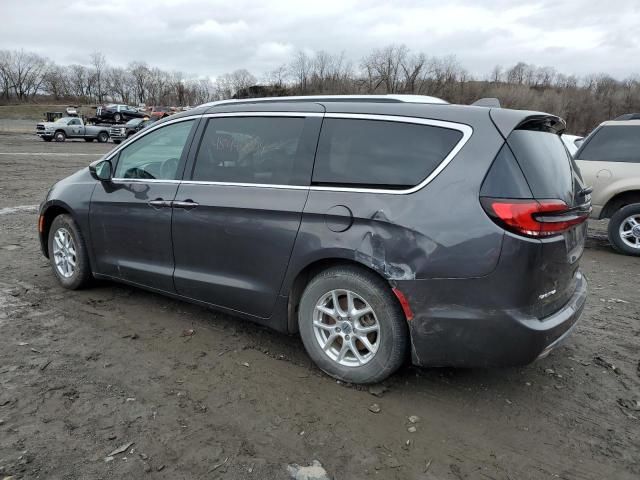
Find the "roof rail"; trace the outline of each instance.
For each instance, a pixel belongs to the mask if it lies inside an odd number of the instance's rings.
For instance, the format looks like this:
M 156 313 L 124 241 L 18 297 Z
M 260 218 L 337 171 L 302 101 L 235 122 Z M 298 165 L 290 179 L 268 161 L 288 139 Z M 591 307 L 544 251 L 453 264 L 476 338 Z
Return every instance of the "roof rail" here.
M 435 104 L 449 104 L 444 100 L 436 97 L 420 95 L 398 94 L 388 94 L 386 95 L 321 95 L 299 96 L 263 97 L 257 98 L 235 99 L 225 100 L 210 102 L 200 105 L 199 107 L 213 107 L 223 105 L 239 103 L 255 103 L 278 102 L 315 102 L 319 101 L 328 102 L 350 102 L 395 103 L 412 103 Z
M 473 106 L 477 106 L 493 108 L 501 108 L 501 104 L 498 98 L 487 97 L 489 98 L 482 98 L 478 100 L 471 104 Z
M 615 121 L 628 120 L 640 120 L 640 113 L 627 113 L 629 114 L 625 114 L 621 115 L 614 119 Z

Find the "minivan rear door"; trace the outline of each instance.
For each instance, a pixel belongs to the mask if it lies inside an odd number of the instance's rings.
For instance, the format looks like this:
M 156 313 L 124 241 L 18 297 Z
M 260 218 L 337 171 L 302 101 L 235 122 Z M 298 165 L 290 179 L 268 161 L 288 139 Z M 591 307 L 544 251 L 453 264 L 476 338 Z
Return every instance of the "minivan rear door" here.
M 174 283 L 178 294 L 216 306 L 263 318 L 271 317 L 299 228 L 303 209 L 308 196 L 313 160 L 324 109 L 316 104 L 262 104 L 244 107 L 237 105 L 227 111 L 220 107 L 203 119 L 199 145 L 187 166 L 184 179 L 179 187 L 173 207 L 172 233 L 175 259 Z

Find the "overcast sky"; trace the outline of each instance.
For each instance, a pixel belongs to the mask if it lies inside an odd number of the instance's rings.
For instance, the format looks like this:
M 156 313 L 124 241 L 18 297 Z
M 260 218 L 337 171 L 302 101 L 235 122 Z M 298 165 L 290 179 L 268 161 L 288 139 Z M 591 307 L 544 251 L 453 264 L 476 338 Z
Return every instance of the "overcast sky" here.
M 509 66 L 520 60 L 538 65 L 550 65 L 567 74 L 606 72 L 619 78 L 640 72 L 640 0 L 540 0 L 520 1 L 498 0 L 320 0 L 269 0 L 260 2 L 240 0 L 0 0 L 0 49 L 24 49 L 45 55 L 62 64 L 87 63 L 91 51 L 102 50 L 110 64 L 123 66 L 133 60 L 140 60 L 164 69 L 211 77 L 243 67 L 258 76 L 288 61 L 297 50 L 324 50 L 334 54 L 342 51 L 355 62 L 372 49 L 394 43 L 404 43 L 412 50 L 438 56 L 455 55 L 462 65 L 475 75 L 488 75 L 494 65 Z

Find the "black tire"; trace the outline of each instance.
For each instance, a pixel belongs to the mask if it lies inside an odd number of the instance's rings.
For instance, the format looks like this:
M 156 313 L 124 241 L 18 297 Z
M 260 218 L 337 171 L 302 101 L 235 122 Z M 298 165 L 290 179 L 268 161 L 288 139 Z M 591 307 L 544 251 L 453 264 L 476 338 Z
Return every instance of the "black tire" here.
M 121 140 L 113 140 L 113 143 L 116 144 L 120 144 L 121 142 Z
M 608 229 L 608 235 L 611 245 L 619 252 L 627 255 L 636 256 L 640 256 L 640 237 L 633 237 L 639 246 L 635 248 L 624 241 L 620 233 L 620 226 L 629 218 L 633 216 L 640 220 L 640 203 L 634 203 L 621 208 L 614 213 L 609 222 Z M 640 230 L 640 226 L 636 227 L 636 229 Z M 640 232 L 637 232 L 639 236 Z
M 104 143 L 108 142 L 109 138 L 109 136 L 107 132 L 100 132 L 97 137 L 97 141 L 100 143 Z
M 54 138 L 56 142 L 64 142 L 66 139 L 66 135 L 64 131 L 58 131 L 54 133 Z
M 95 140 L 92 138 L 85 138 L 85 141 L 89 143 L 93 142 Z
M 74 290 L 86 287 L 90 282 L 92 278 L 92 274 L 90 266 L 85 242 L 83 237 L 73 218 L 67 214 L 63 214 L 56 217 L 53 221 L 49 231 L 48 242 L 48 248 L 50 263 L 53 271 L 60 284 L 65 288 Z M 62 229 L 69 233 L 75 246 L 75 254 L 74 258 L 76 266 L 71 275 L 67 277 L 62 274 L 58 269 L 56 265 L 56 257 L 54 254 L 54 244 L 56 233 Z
M 115 123 L 120 123 L 122 120 L 122 115 L 119 113 L 115 113 L 114 115 L 114 119 Z
M 328 269 L 320 273 L 309 282 L 302 295 L 298 315 L 299 330 L 306 350 L 318 367 L 330 376 L 349 383 L 374 383 L 382 381 L 398 369 L 406 359 L 409 337 L 407 321 L 399 304 L 387 282 L 380 277 L 362 268 L 351 266 L 336 266 Z M 342 365 L 325 353 L 316 337 L 313 322 L 314 311 L 317 304 L 324 296 L 329 294 L 332 290 L 349 290 L 366 301 L 375 313 L 379 329 L 374 340 L 379 343 L 376 352 L 365 364 L 352 366 Z M 349 337 L 342 328 L 342 338 L 337 340 L 339 347 Z

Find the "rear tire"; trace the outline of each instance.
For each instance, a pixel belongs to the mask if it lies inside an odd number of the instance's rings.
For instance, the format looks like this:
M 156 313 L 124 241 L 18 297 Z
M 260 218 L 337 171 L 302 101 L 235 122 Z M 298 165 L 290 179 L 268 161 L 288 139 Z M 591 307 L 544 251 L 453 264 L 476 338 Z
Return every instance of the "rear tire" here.
M 399 304 L 387 283 L 381 278 L 365 269 L 352 266 L 336 266 L 321 272 L 308 283 L 302 295 L 298 315 L 299 330 L 306 350 L 318 367 L 330 376 L 349 383 L 374 383 L 382 381 L 398 369 L 406 359 L 409 337 L 407 321 Z
M 104 143 L 108 142 L 109 138 L 109 135 L 105 132 L 100 132 L 97 137 L 97 141 L 100 143 Z
M 65 132 L 61 131 L 57 131 L 59 132 L 55 132 L 54 137 L 55 141 L 58 142 L 63 142 L 66 140 L 66 136 Z
M 65 288 L 75 290 L 85 287 L 90 283 L 92 276 L 85 241 L 78 227 L 72 217 L 66 213 L 54 218 L 49 231 L 48 242 L 48 250 L 51 267 L 60 284 Z
M 115 123 L 120 123 L 122 121 L 122 117 L 120 113 L 115 113 L 114 118 Z
M 627 255 L 636 256 L 640 256 L 640 202 L 623 207 L 615 212 L 609 221 L 608 232 L 609 241 L 614 248 L 619 252 Z

